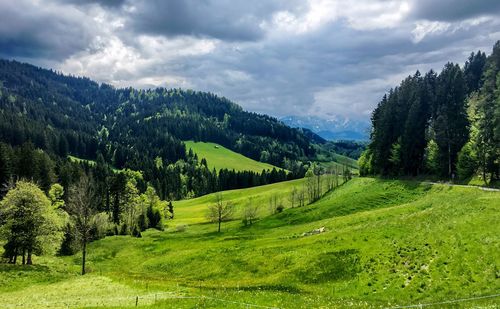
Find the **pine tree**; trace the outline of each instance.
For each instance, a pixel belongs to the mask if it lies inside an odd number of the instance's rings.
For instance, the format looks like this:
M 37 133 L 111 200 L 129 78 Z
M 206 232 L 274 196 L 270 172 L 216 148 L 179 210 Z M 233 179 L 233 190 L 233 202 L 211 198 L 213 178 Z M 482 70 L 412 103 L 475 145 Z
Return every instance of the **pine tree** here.
M 500 115 L 500 41 L 495 44 L 492 54 L 488 58 L 483 78 L 484 84 L 480 90 L 480 94 L 475 111 L 475 121 L 474 125 L 478 131 L 475 141 L 475 145 L 478 150 L 479 162 L 482 172 L 484 182 L 488 183 L 488 173 L 490 180 L 498 179 L 500 175 L 500 146 L 500 120 L 498 116 Z
M 476 53 L 472 52 L 464 66 L 464 77 L 466 82 L 467 88 L 467 92 L 470 93 L 478 91 L 482 84 L 481 80 L 485 66 L 486 62 L 486 53 L 479 51 Z
M 447 176 L 451 178 L 455 175 L 456 169 L 457 154 L 468 140 L 469 126 L 465 103 L 466 87 L 462 72 L 459 66 L 448 62 L 438 77 L 437 81 L 436 100 L 436 105 L 434 109 L 433 122 L 432 128 L 439 151 L 439 171 L 442 176 Z

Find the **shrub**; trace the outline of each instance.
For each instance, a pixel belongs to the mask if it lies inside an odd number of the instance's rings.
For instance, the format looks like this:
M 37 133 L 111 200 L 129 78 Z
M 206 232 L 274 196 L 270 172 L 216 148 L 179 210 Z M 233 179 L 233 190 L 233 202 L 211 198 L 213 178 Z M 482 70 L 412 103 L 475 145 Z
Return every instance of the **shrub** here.
M 472 177 L 475 173 L 477 169 L 476 159 L 470 143 L 466 143 L 463 147 L 458 154 L 457 169 L 457 173 L 460 180 L 463 180 Z

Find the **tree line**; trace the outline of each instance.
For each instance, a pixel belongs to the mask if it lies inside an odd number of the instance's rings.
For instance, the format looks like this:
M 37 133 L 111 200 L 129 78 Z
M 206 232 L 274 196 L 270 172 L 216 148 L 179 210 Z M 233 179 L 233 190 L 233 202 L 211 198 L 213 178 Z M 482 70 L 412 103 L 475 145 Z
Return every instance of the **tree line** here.
M 346 165 L 340 167 L 337 165 L 333 168 L 326 169 L 317 163 L 311 163 L 307 171 L 302 186 L 294 186 L 286 195 L 271 194 L 268 199 L 268 210 L 270 215 L 281 213 L 285 208 L 285 200 L 287 200 L 289 208 L 302 207 L 314 203 L 327 193 L 331 192 L 338 187 L 352 178 L 352 174 L 350 168 Z M 235 219 L 236 213 L 236 205 L 230 201 L 224 201 L 224 195 L 220 192 L 214 195 L 214 202 L 208 205 L 206 217 L 210 222 L 217 224 L 217 232 L 221 233 L 221 228 L 222 222 L 229 221 Z M 250 226 L 259 219 L 259 215 L 262 214 L 262 203 L 258 204 L 251 195 L 242 206 L 241 212 L 241 219 L 244 226 Z
M 485 183 L 498 181 L 500 173 L 500 42 L 496 42 L 492 54 L 488 56 L 483 52 L 472 53 L 463 67 L 452 63 L 447 63 L 439 74 L 431 70 L 423 76 L 418 72 L 404 79 L 399 86 L 392 89 L 382 99 L 371 115 L 372 127 L 370 144 L 359 160 L 360 174 L 399 175 L 416 176 L 422 174 L 430 174 L 444 178 L 465 180 L 479 173 Z

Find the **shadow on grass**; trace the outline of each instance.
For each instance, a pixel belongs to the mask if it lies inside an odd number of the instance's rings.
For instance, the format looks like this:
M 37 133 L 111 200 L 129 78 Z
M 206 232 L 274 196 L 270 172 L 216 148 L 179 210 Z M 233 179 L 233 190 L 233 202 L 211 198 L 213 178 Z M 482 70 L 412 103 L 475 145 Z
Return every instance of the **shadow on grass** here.
M 305 292 L 297 287 L 291 285 L 275 284 L 271 284 L 269 285 L 244 286 L 236 287 L 224 287 L 224 290 L 237 291 L 264 291 L 279 292 L 283 292 L 293 294 L 301 294 Z M 215 287 L 203 287 L 203 289 L 210 290 L 221 290 L 221 288 Z
M 49 267 L 44 265 L 36 265 L 38 264 L 30 265 L 13 264 L 5 263 L 0 263 L 0 272 L 17 272 L 21 271 L 26 272 L 47 272 L 49 269 Z

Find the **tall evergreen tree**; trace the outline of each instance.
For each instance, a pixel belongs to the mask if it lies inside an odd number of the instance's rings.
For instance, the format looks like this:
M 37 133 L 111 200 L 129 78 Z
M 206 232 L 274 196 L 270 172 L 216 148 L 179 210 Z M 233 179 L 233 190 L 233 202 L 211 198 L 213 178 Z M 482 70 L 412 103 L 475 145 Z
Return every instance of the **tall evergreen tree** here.
M 480 90 L 480 95 L 475 110 L 475 122 L 474 124 L 477 129 L 475 144 L 478 154 L 480 167 L 482 171 L 483 179 L 486 183 L 489 175 L 489 179 L 499 179 L 500 173 L 500 117 L 500 41 L 495 44 L 492 54 L 488 58 L 483 77 L 483 86 Z
M 482 80 L 481 80 L 486 62 L 486 53 L 479 51 L 476 53 L 472 52 L 464 66 L 464 76 L 467 87 L 467 92 L 470 93 L 478 91 L 482 84 Z
M 432 128 L 439 151 L 439 171 L 442 176 L 452 177 L 455 173 L 455 167 L 457 159 L 457 155 L 467 141 L 469 133 L 469 124 L 466 109 L 465 96 L 466 98 L 466 86 L 462 71 L 458 65 L 451 63 L 447 63 L 437 79 L 436 100 L 434 111 Z

